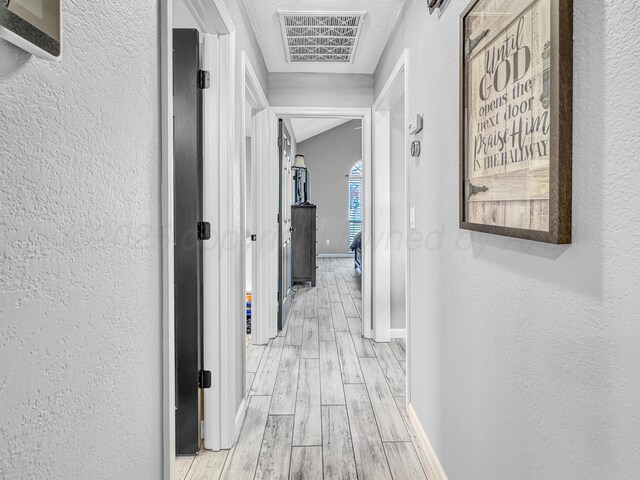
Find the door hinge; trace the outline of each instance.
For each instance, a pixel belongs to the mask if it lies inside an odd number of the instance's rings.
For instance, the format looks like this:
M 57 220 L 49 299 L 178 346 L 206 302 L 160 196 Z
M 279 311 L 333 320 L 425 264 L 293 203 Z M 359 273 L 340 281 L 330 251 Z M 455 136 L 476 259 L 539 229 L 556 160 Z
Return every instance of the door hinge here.
M 280 215 L 278 212 L 277 217 L 277 222 L 279 225 L 280 221 Z
M 205 370 L 200 370 L 199 373 L 199 388 L 202 389 L 207 389 L 211 388 L 212 384 L 212 375 L 211 371 Z
M 211 236 L 211 224 L 208 222 L 198 222 L 197 228 L 198 230 L 198 239 L 201 240 L 210 240 Z
M 282 137 L 279 137 L 278 140 L 278 147 L 282 147 L 283 145 L 283 141 Z
M 206 70 L 198 70 L 197 83 L 198 88 L 201 89 L 208 89 L 210 86 L 210 72 Z

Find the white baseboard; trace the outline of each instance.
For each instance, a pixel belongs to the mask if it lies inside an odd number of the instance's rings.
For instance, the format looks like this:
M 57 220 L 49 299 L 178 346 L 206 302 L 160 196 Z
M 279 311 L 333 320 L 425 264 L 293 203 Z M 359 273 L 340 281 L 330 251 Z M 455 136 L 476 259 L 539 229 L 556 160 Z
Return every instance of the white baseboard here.
M 406 328 L 402 329 L 391 329 L 390 332 L 390 338 L 395 339 L 407 339 L 407 332 Z
M 235 423 L 235 432 L 234 439 L 233 443 L 235 444 L 240 434 L 247 409 L 247 400 L 245 397 L 242 401 L 236 414 Z
M 343 253 L 345 254 L 333 253 L 328 254 L 324 253 L 326 254 L 318 254 L 317 257 L 320 258 L 353 258 L 355 254 L 351 253 Z
M 412 404 L 407 405 L 407 413 L 411 423 L 418 438 L 420 444 L 426 456 L 430 472 L 427 472 L 429 480 L 448 480 L 445 472 L 434 450 L 432 445 L 427 436 L 423 426 L 417 416 Z

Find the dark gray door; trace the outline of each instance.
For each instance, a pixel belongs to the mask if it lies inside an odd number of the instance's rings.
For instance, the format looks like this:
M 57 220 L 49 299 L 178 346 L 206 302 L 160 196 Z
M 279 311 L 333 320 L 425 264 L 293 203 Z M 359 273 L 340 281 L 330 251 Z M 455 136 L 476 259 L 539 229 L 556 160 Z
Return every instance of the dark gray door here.
M 174 169 L 175 215 L 174 219 L 175 235 L 174 258 L 175 278 L 175 346 L 176 368 L 176 453 L 180 455 L 194 454 L 199 450 L 200 436 L 200 392 L 199 377 L 202 366 L 203 248 L 198 229 L 203 215 L 202 102 L 202 92 L 198 87 L 199 63 L 199 34 L 197 30 L 176 28 L 173 32 L 174 100 Z
M 291 253 L 291 214 L 292 192 L 292 178 L 291 174 L 292 158 L 291 137 L 283 121 L 279 119 L 279 149 L 280 153 L 279 202 L 279 281 L 278 298 L 279 302 L 278 317 L 278 330 L 282 330 L 285 321 L 288 315 L 291 303 L 292 274 Z

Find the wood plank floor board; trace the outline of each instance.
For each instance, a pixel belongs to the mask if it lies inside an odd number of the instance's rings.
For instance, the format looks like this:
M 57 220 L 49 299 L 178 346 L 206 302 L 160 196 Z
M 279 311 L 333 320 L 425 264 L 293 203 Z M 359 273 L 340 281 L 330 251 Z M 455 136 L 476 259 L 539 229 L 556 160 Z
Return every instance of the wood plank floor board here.
M 322 461 L 322 446 L 311 446 L 309 447 L 293 447 L 291 455 L 291 466 L 289 480 L 323 480 Z
M 279 415 L 277 416 L 269 416 L 266 425 L 260 454 L 256 471 L 255 480 L 287 480 L 290 467 L 293 427 L 294 417 L 287 415 Z
M 248 395 L 252 394 L 251 393 L 251 389 L 256 373 L 252 372 L 247 372 L 246 375 L 246 382 L 245 386 L 247 394 Z
M 289 325 L 287 333 L 285 339 L 285 345 L 302 345 L 303 328 L 304 314 L 304 310 L 293 310 L 290 314 L 289 321 Z M 304 302 L 304 297 L 301 297 L 303 300 Z
M 345 281 L 346 282 L 352 282 L 353 280 L 353 276 L 350 271 L 351 270 L 343 269 L 342 269 L 341 273 L 343 278 Z
M 323 406 L 322 410 L 323 470 L 325 479 L 342 479 L 346 480 L 353 479 L 357 479 L 357 475 L 353 450 L 348 416 L 346 406 Z
M 423 479 L 416 465 L 428 474 L 425 456 L 411 427 L 404 406 L 404 388 L 404 373 L 401 360 L 404 350 L 400 339 L 387 344 L 377 344 L 361 336 L 360 304 L 354 285 L 359 279 L 353 273 L 352 258 L 319 258 L 319 287 L 298 287 L 284 331 L 267 345 L 250 352 L 253 346 L 247 346 L 247 367 L 258 371 L 245 374 L 251 394 L 247 414 L 236 446 L 228 453 L 221 478 L 237 480 L 257 478 L 398 480 L 408 475 L 407 480 Z M 195 460 L 187 470 L 188 480 L 207 480 L 218 479 L 219 460 L 212 459 L 205 476 L 192 474 Z M 404 440 L 384 443 L 383 438 Z M 346 290 L 342 294 L 337 283 L 342 283 Z M 305 318 L 306 312 L 313 312 L 315 316 Z M 352 315 L 347 316 L 344 304 Z
M 397 409 L 397 405 L 380 367 L 378 360 L 374 358 L 361 358 L 360 363 L 369 395 L 370 400 L 378 426 L 382 440 L 386 442 L 403 442 L 411 440 L 408 432 Z
M 406 376 L 406 369 L 407 369 L 406 365 L 406 361 L 402 360 L 403 361 L 398 361 L 400 367 L 405 374 Z
M 255 345 L 251 343 L 246 347 L 246 371 L 255 373 L 258 369 L 261 359 L 266 347 L 265 345 Z
M 351 296 L 354 300 L 359 299 L 357 300 L 361 300 L 362 297 L 360 289 L 357 284 L 354 280 L 351 280 L 346 282 Z
M 311 295 L 309 291 L 306 296 L 305 308 L 304 312 L 305 318 L 314 318 L 318 315 L 317 311 L 318 307 L 318 295 Z
M 270 415 L 293 415 L 295 412 L 295 407 L 300 359 L 300 347 L 288 345 L 284 346 L 282 355 L 274 388 L 271 406 L 269 411 Z
M 318 293 L 317 298 L 318 296 L 317 307 L 319 309 L 325 309 L 330 308 L 330 302 L 328 290 L 326 287 L 318 287 Z
M 195 458 L 193 463 L 185 480 L 206 480 L 219 479 L 223 470 L 229 451 L 227 450 L 213 451 L 202 449 Z
M 346 318 L 350 329 L 356 353 L 359 358 L 376 358 L 375 352 L 372 346 L 370 339 L 363 338 L 361 334 L 362 327 L 360 318 Z
M 318 313 L 319 321 L 319 341 L 335 341 L 335 336 L 332 317 L 330 309 L 319 309 Z
M 395 400 L 402 419 L 410 435 L 416 453 L 423 469 L 426 473 L 428 479 L 437 478 L 435 473 L 431 468 L 431 466 L 426 454 L 422 448 L 407 413 L 406 406 L 406 397 L 402 396 L 397 396 Z
M 389 344 L 390 348 L 398 361 L 399 362 L 406 361 L 406 345 L 405 340 L 401 339 L 392 339 Z
M 391 442 L 389 443 L 384 443 L 384 447 L 387 457 L 392 476 L 396 480 L 406 479 L 417 480 L 427 480 L 427 477 L 419 461 L 412 442 Z
M 349 295 L 349 290 L 345 281 L 340 274 L 336 274 L 336 284 L 340 295 Z
M 341 295 L 341 299 L 344 310 L 346 317 L 360 317 L 359 313 L 355 306 L 353 299 L 350 295 Z
M 304 310 L 305 308 L 305 302 L 304 291 L 302 287 L 299 287 L 298 291 L 299 292 L 295 293 L 291 308 L 292 311 L 297 311 Z
M 394 396 L 401 396 L 406 394 L 406 383 L 405 374 L 392 351 L 388 343 L 378 343 L 374 342 L 373 347 L 383 372 Z
M 315 359 L 301 359 L 300 368 L 298 378 L 298 387 L 294 423 L 293 446 L 306 446 L 321 445 L 321 413 L 319 360 Z
M 364 378 L 361 371 L 358 359 L 350 332 L 340 332 L 336 331 L 335 334 L 342 374 L 344 383 L 364 383 Z
M 320 379 L 321 401 L 321 405 L 344 405 L 345 401 L 340 364 L 336 343 L 334 342 L 320 342 Z
M 338 288 L 335 284 L 329 284 L 327 287 L 330 302 L 341 302 L 340 294 Z
M 359 316 L 362 317 L 362 305 L 361 301 L 356 300 L 354 303 Z
M 249 399 L 249 403 L 246 415 L 239 438 L 233 450 L 229 453 L 230 457 L 226 463 L 221 478 L 224 480 L 251 480 L 254 478 L 263 436 L 267 421 L 269 407 L 271 402 L 271 396 L 254 396 Z
M 332 318 L 335 331 L 349 331 L 349 327 L 346 318 L 342 303 L 338 303 L 332 302 L 331 307 Z
M 372 421 L 373 411 L 365 385 L 345 385 L 345 394 L 357 471 L 359 480 L 392 480 L 391 475 L 381 439 L 377 427 L 376 422 Z
M 303 334 L 301 350 L 301 358 L 305 359 L 310 358 L 319 358 L 319 322 L 318 318 L 305 318 L 303 322 Z
M 253 382 L 251 393 L 254 395 L 272 395 L 276 380 L 279 366 L 284 344 L 284 338 L 277 337 L 270 342 L 265 351 Z
M 195 459 L 194 454 L 189 456 L 176 456 L 175 461 L 174 469 L 174 473 L 176 480 L 185 480 L 189 472 L 189 470 Z

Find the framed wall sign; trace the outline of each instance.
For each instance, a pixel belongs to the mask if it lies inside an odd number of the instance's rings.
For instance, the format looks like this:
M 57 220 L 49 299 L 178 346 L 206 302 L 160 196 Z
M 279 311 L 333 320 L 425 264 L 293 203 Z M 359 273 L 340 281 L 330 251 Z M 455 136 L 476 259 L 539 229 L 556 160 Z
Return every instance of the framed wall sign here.
M 61 55 L 61 17 L 60 0 L 0 0 L 0 36 L 29 52 L 40 57 L 56 61 Z
M 572 178 L 572 158 L 573 0 L 473 0 L 461 16 L 461 49 L 460 228 L 556 244 L 571 244 Z

